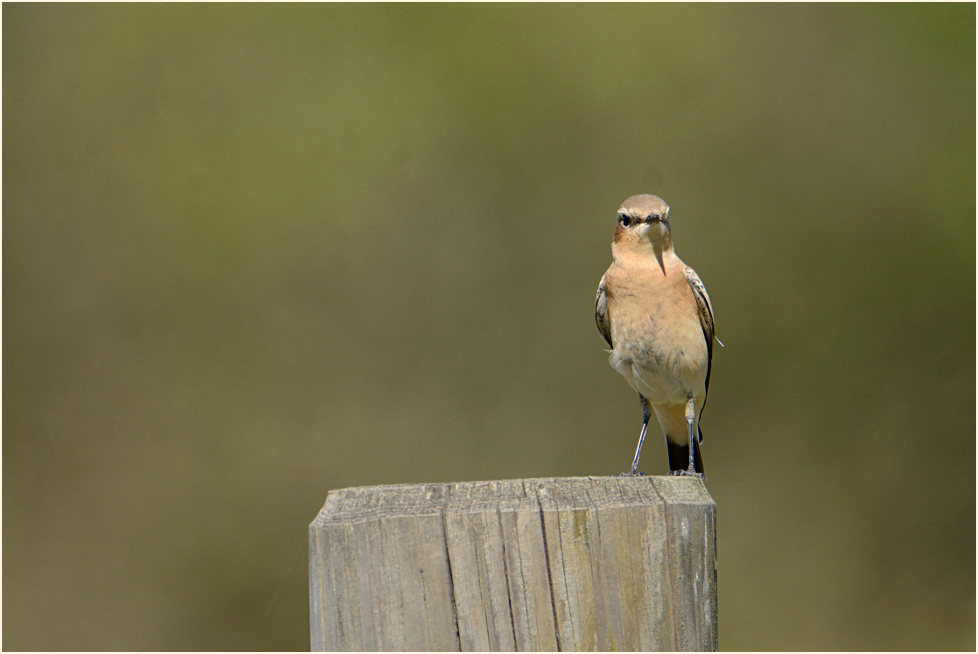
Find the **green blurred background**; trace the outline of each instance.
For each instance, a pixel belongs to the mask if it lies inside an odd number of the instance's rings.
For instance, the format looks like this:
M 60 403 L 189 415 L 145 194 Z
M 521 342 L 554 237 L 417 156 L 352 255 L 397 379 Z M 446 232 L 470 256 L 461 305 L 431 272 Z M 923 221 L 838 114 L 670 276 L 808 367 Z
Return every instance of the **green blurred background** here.
M 726 649 L 973 649 L 975 645 L 975 5 L 6 5 L 3 9 L 3 642 L 4 649 L 308 649 L 306 530 L 331 488 L 382 483 L 615 474 L 628 467 L 640 423 L 639 403 L 608 362 L 592 316 L 595 286 L 609 262 L 616 207 L 627 195 L 652 191 L 669 201 L 678 252 L 707 282 L 726 349 L 717 351 L 704 427 L 707 485 L 719 505 L 720 646 Z M 646 472 L 668 469 L 657 431 L 642 460 Z

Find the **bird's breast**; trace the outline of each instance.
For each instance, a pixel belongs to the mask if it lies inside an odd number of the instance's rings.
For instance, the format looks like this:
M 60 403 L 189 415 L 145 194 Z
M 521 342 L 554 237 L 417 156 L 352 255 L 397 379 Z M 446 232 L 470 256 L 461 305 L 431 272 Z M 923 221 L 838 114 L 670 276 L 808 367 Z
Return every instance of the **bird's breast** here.
M 704 396 L 709 356 L 695 301 L 685 279 L 670 279 L 668 275 L 647 279 L 637 275 L 622 281 L 609 297 L 609 309 L 613 347 L 609 362 L 634 389 L 655 404 L 683 404 L 689 395 Z

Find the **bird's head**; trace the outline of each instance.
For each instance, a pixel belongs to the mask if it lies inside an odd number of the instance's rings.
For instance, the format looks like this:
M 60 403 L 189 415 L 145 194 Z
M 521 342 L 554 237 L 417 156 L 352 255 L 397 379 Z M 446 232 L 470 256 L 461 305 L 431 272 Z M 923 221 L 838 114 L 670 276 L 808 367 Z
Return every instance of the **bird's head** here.
M 643 194 L 631 196 L 620 205 L 617 213 L 618 219 L 614 239 L 615 243 L 638 245 L 649 243 L 660 248 L 667 248 L 671 243 L 669 220 L 669 205 L 661 198 L 655 195 Z

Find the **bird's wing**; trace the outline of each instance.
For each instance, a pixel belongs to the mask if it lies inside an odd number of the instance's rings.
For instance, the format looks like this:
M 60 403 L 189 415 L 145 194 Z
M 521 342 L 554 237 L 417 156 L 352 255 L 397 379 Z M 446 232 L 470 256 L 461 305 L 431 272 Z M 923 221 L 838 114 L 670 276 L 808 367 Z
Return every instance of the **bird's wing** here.
M 610 347 L 614 347 L 611 336 L 610 321 L 607 309 L 607 299 L 605 277 L 603 276 L 598 286 L 595 303 L 595 319 L 598 330 L 604 338 Z
M 697 305 L 700 323 L 702 328 L 707 342 L 708 347 L 712 352 L 712 344 L 715 337 L 715 327 L 713 309 L 705 286 L 695 271 L 688 265 L 684 267 L 684 274 L 689 285 L 692 291 Z
M 697 306 L 699 319 L 706 342 L 708 354 L 708 360 L 704 400 L 700 408 L 700 415 L 705 405 L 708 392 L 712 361 L 713 341 L 715 337 L 715 326 L 713 310 L 710 299 L 705 286 L 695 271 L 687 265 L 684 268 L 684 274 L 693 294 Z M 702 441 L 702 433 L 699 433 L 699 440 Z

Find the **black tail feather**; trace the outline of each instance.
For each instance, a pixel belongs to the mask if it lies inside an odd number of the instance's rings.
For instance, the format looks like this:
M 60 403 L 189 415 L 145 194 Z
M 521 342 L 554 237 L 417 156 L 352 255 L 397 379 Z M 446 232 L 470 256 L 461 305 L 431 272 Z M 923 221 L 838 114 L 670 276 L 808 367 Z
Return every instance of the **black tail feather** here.
M 688 444 L 678 444 L 669 439 L 666 439 L 668 454 L 670 472 L 674 473 L 687 470 L 689 463 L 689 448 Z M 695 472 L 702 474 L 704 472 L 702 456 L 698 438 L 694 442 L 694 464 Z

